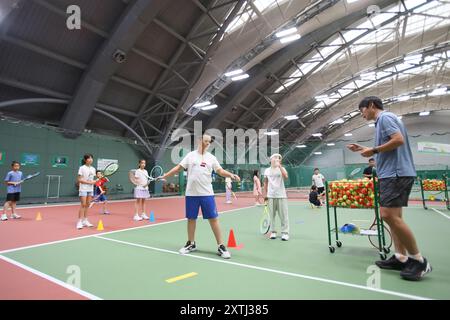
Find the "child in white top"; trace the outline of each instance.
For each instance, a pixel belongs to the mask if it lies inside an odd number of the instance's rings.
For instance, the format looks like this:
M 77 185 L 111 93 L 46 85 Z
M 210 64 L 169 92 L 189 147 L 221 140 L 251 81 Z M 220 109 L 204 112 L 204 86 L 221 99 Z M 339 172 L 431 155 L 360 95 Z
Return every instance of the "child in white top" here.
M 93 160 L 93 156 L 90 154 L 85 154 L 83 157 L 83 165 L 79 168 L 77 182 L 78 180 L 79 188 L 80 205 L 78 217 L 79 219 L 77 223 L 77 229 L 81 229 L 84 227 L 93 227 L 93 225 L 88 221 L 87 216 L 89 207 L 92 200 L 94 189 L 96 171 L 94 167 L 92 167 Z
M 133 220 L 136 221 L 141 221 L 145 219 L 149 219 L 145 212 L 146 210 L 145 204 L 145 200 L 149 198 L 150 196 L 148 185 L 148 173 L 145 168 L 146 164 L 146 160 L 142 159 L 139 162 L 139 167 L 135 173 L 135 178 L 139 184 L 135 186 L 134 193 L 134 198 L 136 199 L 135 204 L 135 214 Z M 141 212 L 141 214 L 138 213 Z

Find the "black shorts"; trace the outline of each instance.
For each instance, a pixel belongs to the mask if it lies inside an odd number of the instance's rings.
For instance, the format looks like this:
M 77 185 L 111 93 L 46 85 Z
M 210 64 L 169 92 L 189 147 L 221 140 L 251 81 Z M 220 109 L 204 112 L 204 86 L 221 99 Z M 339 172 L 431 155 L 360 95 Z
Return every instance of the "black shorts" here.
M 389 178 L 379 179 L 380 199 L 380 207 L 404 207 L 408 206 L 408 201 L 414 182 L 414 177 L 395 177 L 393 178 Z
M 316 206 L 321 206 L 322 205 L 320 201 L 318 200 L 313 201 L 315 200 L 309 200 L 310 203 Z
M 317 190 L 318 190 L 318 194 L 320 195 L 324 193 L 325 191 L 325 187 L 318 187 Z
M 6 200 L 7 201 L 13 201 L 15 202 L 20 201 L 20 192 L 16 192 L 18 193 L 7 193 Z

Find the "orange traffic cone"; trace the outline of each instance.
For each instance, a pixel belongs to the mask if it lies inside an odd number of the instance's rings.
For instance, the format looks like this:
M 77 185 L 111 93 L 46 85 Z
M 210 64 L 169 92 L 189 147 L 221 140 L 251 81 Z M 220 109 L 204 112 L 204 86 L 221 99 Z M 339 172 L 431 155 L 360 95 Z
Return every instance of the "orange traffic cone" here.
M 230 232 L 228 240 L 228 244 L 226 245 L 230 248 L 234 248 L 238 246 L 237 245 L 233 229 L 231 229 Z
M 38 212 L 36 217 L 36 221 L 41 221 L 42 219 L 41 213 L 39 212 Z

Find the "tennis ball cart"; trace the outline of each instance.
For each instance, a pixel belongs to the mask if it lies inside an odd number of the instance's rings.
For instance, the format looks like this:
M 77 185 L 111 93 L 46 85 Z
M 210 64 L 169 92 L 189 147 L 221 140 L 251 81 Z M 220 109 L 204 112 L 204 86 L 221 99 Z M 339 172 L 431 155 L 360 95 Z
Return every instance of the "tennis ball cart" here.
M 342 242 L 339 237 L 339 234 L 349 234 L 355 236 L 367 236 L 371 245 L 377 249 L 382 260 L 386 259 L 392 245 L 392 239 L 390 231 L 384 224 L 380 215 L 379 204 L 379 189 L 377 179 L 374 174 L 372 179 L 364 179 L 348 180 L 346 179 L 326 182 L 326 200 L 327 224 L 329 251 L 334 254 L 335 248 L 332 242 L 333 234 L 335 239 L 335 244 L 338 248 L 342 247 Z M 338 228 L 338 209 L 360 209 L 373 210 L 374 214 L 374 219 L 371 225 L 367 228 L 358 227 L 352 224 L 346 224 L 342 227 Z
M 450 202 L 448 192 L 448 177 L 445 173 L 441 179 L 423 179 L 420 177 L 416 178 L 419 181 L 421 193 L 422 202 L 424 209 L 427 209 L 425 193 L 429 194 L 428 195 L 428 200 L 432 201 L 439 200 L 437 197 L 443 193 L 444 197 L 442 201 L 446 202 L 446 208 L 450 211 Z

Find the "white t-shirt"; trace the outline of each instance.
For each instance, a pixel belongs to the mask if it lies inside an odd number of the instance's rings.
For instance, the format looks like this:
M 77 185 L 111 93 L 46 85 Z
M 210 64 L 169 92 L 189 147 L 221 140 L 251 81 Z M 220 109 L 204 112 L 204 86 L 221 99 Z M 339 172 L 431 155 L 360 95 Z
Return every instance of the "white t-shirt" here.
M 78 175 L 81 176 L 81 179 L 87 181 L 94 181 L 96 176 L 96 171 L 94 167 L 84 165 L 79 168 Z M 94 185 L 89 184 L 79 183 L 79 191 L 89 192 L 93 192 L 94 188 Z
M 315 186 L 319 188 L 324 187 L 324 183 L 323 182 L 324 176 L 320 173 L 318 174 L 313 174 L 312 179 Z
M 138 183 L 140 183 L 134 188 L 141 190 L 148 190 L 148 173 L 146 169 L 140 169 L 140 168 L 135 171 L 135 178 L 136 178 Z
M 264 175 L 268 180 L 267 198 L 287 198 L 284 182 L 283 176 L 280 168 L 275 168 L 269 167 L 271 168 L 267 168 L 264 172 Z
M 187 179 L 186 196 L 207 196 L 214 195 L 212 184 L 212 172 L 221 169 L 221 167 L 216 157 L 207 151 L 202 155 L 196 150 L 187 154 L 185 158 L 179 163 L 183 168 L 187 169 Z

